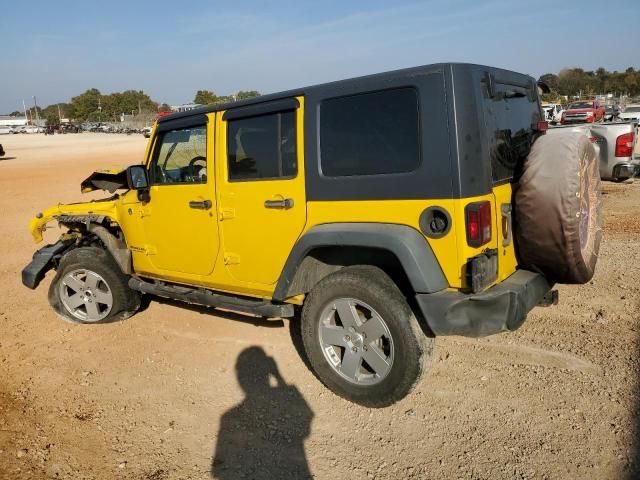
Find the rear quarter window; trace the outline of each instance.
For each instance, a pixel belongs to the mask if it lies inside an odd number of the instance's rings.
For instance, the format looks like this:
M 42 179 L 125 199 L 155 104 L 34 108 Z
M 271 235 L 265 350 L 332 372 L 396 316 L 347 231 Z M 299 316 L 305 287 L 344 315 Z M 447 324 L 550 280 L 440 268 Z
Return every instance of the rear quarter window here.
M 320 112 L 320 134 L 321 168 L 323 175 L 331 177 L 391 174 L 411 172 L 420 165 L 420 129 L 418 99 L 416 88 L 398 88 L 395 89 L 329 99 L 322 102 Z

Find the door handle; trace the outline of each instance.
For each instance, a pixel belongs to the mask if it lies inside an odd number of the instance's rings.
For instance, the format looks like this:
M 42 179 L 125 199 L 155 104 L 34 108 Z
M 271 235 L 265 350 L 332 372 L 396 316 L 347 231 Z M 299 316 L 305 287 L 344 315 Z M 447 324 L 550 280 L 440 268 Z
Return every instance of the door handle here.
M 190 201 L 189 203 L 189 207 L 195 209 L 200 209 L 207 210 L 211 208 L 212 204 L 211 200 L 205 200 L 201 201 Z
M 503 247 L 508 246 L 511 242 L 513 226 L 512 223 L 512 204 L 501 204 L 501 211 L 503 223 L 503 234 L 504 238 L 502 242 Z
M 294 199 L 290 198 L 279 200 L 267 200 L 263 203 L 265 208 L 276 209 L 291 209 L 294 205 Z

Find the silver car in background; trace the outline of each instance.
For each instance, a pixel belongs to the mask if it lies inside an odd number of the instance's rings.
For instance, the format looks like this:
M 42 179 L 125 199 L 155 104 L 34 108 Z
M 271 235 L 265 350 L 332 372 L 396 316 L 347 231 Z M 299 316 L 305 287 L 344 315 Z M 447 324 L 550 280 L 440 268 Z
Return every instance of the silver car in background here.
M 546 134 L 551 135 L 568 130 L 578 132 L 588 136 L 595 148 L 599 161 L 599 169 L 601 178 L 617 181 L 622 181 L 640 175 L 640 157 L 634 158 L 634 151 L 638 136 L 638 122 L 634 121 L 626 122 L 620 122 L 592 124 L 584 124 L 560 126 L 549 129 Z
M 626 106 L 624 110 L 619 114 L 618 119 L 622 121 L 633 121 L 640 122 L 640 104 L 632 104 Z

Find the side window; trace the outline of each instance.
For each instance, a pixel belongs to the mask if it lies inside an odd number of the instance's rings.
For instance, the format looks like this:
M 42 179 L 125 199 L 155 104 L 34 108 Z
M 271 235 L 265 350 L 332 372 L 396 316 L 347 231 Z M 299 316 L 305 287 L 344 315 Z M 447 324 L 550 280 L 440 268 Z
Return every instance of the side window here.
M 297 173 L 296 128 L 296 111 L 288 111 L 266 114 L 252 117 L 229 120 L 227 138 L 228 172 L 230 181 L 278 179 L 295 177 Z
M 206 126 L 201 126 L 172 130 L 160 134 L 156 147 L 151 169 L 151 182 L 156 185 L 169 184 L 183 184 L 206 183 L 207 175 L 206 140 Z
M 320 124 L 321 169 L 323 174 L 330 177 L 403 173 L 415 170 L 420 164 L 420 130 L 418 96 L 415 88 L 400 88 L 395 89 L 324 100 L 321 105 Z

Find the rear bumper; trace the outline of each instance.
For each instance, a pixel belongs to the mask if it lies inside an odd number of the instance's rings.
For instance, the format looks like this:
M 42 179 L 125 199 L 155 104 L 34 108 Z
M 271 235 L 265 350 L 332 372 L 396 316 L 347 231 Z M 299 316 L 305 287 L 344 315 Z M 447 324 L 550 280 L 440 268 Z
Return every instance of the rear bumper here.
M 22 283 L 27 287 L 31 289 L 35 289 L 44 277 L 47 271 L 54 268 L 54 258 L 61 256 L 74 241 L 72 240 L 60 240 L 54 244 L 48 245 L 35 252 L 32 260 L 22 271 Z
M 440 292 L 432 294 L 416 294 L 416 300 L 430 328 L 435 335 L 456 335 L 472 337 L 481 337 L 505 331 L 513 331 L 521 326 L 530 310 L 542 300 L 552 287 L 545 277 L 540 274 L 524 270 L 518 270 L 503 282 L 483 292 L 475 294 L 465 294 L 457 292 Z
M 640 163 L 622 162 L 624 163 L 619 163 L 614 166 L 612 172 L 612 177 L 617 179 L 618 178 L 628 178 L 634 176 L 640 176 Z

